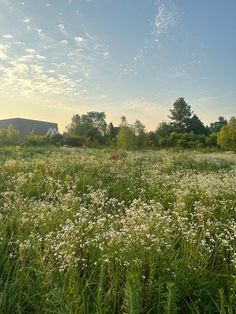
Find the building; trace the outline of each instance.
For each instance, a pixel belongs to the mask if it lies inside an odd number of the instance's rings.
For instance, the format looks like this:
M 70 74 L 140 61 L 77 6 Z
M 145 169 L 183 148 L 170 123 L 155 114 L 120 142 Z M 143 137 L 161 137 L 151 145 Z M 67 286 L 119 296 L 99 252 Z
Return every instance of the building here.
M 0 120 L 0 130 L 3 129 L 7 129 L 9 125 L 11 125 L 20 132 L 21 135 L 24 136 L 30 133 L 33 133 L 39 135 L 54 135 L 58 133 L 58 124 L 56 123 L 42 121 L 34 120 L 19 118 L 14 118 L 12 119 L 8 119 Z

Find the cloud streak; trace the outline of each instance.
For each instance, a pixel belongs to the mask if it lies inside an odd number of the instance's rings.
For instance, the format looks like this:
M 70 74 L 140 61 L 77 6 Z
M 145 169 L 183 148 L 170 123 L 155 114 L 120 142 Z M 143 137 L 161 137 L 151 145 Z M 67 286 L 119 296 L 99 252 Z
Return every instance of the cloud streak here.
M 9 39 L 9 40 L 13 39 L 13 36 L 10 34 L 6 34 L 2 36 L 4 39 Z
M 157 3 L 157 9 L 156 14 L 154 18 L 154 29 L 153 34 L 156 42 L 159 42 L 162 36 L 168 34 L 169 31 L 175 27 L 178 23 L 180 19 L 180 14 L 177 8 L 172 1 L 168 0 L 159 0 Z
M 9 49 L 9 45 L 7 44 L 0 44 L 0 60 L 1 60 L 3 61 L 8 59 L 7 50 Z
M 73 80 L 69 75 L 62 73 L 60 67 L 52 69 L 48 69 L 47 58 L 35 49 L 29 48 L 23 50 L 17 54 L 13 52 L 15 47 L 11 47 L 8 45 L 0 44 L 0 71 L 1 81 L 0 90 L 3 94 L 11 89 L 11 93 L 15 93 L 22 96 L 29 97 L 41 95 L 46 95 L 49 97 L 57 95 L 63 95 L 71 98 L 79 92 L 79 83 Z M 52 63 L 49 67 L 53 67 Z

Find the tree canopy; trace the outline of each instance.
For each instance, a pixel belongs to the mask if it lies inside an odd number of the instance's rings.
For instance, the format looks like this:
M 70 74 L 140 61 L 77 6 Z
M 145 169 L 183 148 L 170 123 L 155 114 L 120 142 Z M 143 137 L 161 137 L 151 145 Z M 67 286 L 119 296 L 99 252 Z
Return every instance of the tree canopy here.
M 217 142 L 223 149 L 228 150 L 236 151 L 236 119 L 235 117 L 231 117 L 228 124 L 222 127 L 217 137 Z
M 224 117 L 220 116 L 218 119 L 218 121 L 210 123 L 210 128 L 211 132 L 219 132 L 221 130 L 223 126 L 227 125 L 228 122 L 227 121 Z
M 190 120 L 192 113 L 191 106 L 186 103 L 184 99 L 185 98 L 180 97 L 173 105 L 173 109 L 170 109 L 170 113 L 169 117 L 172 121 L 171 124 L 176 132 L 184 132 L 189 131 Z
M 195 113 L 190 119 L 189 122 L 189 127 L 188 127 L 190 132 L 194 132 L 193 133 L 201 135 L 202 134 L 207 134 L 207 129 L 202 122 Z
M 74 136 L 78 136 L 86 142 L 86 141 L 90 141 L 95 144 L 98 143 L 102 143 L 103 137 L 106 133 L 107 129 L 106 117 L 104 112 L 88 112 L 87 114 L 79 115 L 77 114 L 72 117 L 72 122 L 68 127 L 68 134 L 73 137 Z
M 232 150 L 236 151 L 236 120 L 233 116 L 228 123 L 224 117 L 220 116 L 217 121 L 211 123 L 209 127 L 204 125 L 198 116 L 194 113 L 189 104 L 181 97 L 174 102 L 169 115 L 170 121 L 165 121 L 160 123 L 155 132 L 148 132 L 145 126 L 140 120 L 136 120 L 133 124 L 130 124 L 125 116 L 122 116 L 119 126 L 114 126 L 112 122 L 106 123 L 106 116 L 104 112 L 100 112 L 92 111 L 85 114 L 77 114 L 73 116 L 70 125 L 68 125 L 66 133 L 51 137 L 45 135 L 29 134 L 23 138 L 20 134 L 17 129 L 10 125 L 7 127 L 0 126 L 0 145 L 26 145 L 30 146 L 43 145 L 62 145 L 84 147 L 94 147 L 103 145 L 126 149 L 161 148 L 169 148 L 173 147 L 180 148 L 200 148 L 204 147 L 213 148 L 220 147 L 226 150 Z

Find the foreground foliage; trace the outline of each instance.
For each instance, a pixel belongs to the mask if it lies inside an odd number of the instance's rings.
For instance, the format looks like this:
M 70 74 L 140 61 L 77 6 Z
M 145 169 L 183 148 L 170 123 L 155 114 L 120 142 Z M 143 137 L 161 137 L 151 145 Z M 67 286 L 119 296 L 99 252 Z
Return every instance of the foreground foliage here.
M 232 154 L 213 153 L 215 154 L 157 152 L 131 153 L 106 151 L 61 149 L 48 151 L 27 149 L 1 150 L 0 162 L 0 313 L 9 313 L 235 313 L 236 309 L 236 211 L 236 156 Z

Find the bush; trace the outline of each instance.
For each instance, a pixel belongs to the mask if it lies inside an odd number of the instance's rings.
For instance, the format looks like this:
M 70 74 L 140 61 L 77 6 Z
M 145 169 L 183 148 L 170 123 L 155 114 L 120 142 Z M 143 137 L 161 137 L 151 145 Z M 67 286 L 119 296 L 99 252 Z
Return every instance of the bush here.
M 64 144 L 69 146 L 76 147 L 81 147 L 85 145 L 86 139 L 83 137 L 73 135 L 69 135 L 67 134 L 64 138 Z
M 49 143 L 52 145 L 58 146 L 62 146 L 64 143 L 64 136 L 58 133 L 58 134 L 55 135 L 49 138 Z
M 24 145 L 27 146 L 42 146 L 49 145 L 50 141 L 50 137 L 46 136 L 37 135 L 32 133 L 28 135 L 24 138 Z
M 205 137 L 205 146 L 209 147 L 213 147 L 217 146 L 217 133 L 211 133 L 209 136 Z
M 18 130 L 17 130 L 13 127 L 15 126 L 9 125 L 7 129 L 4 129 L 0 131 L 0 145 L 2 146 L 7 145 L 11 146 L 11 145 L 15 146 L 16 145 L 20 145 L 22 141 L 22 139 Z

